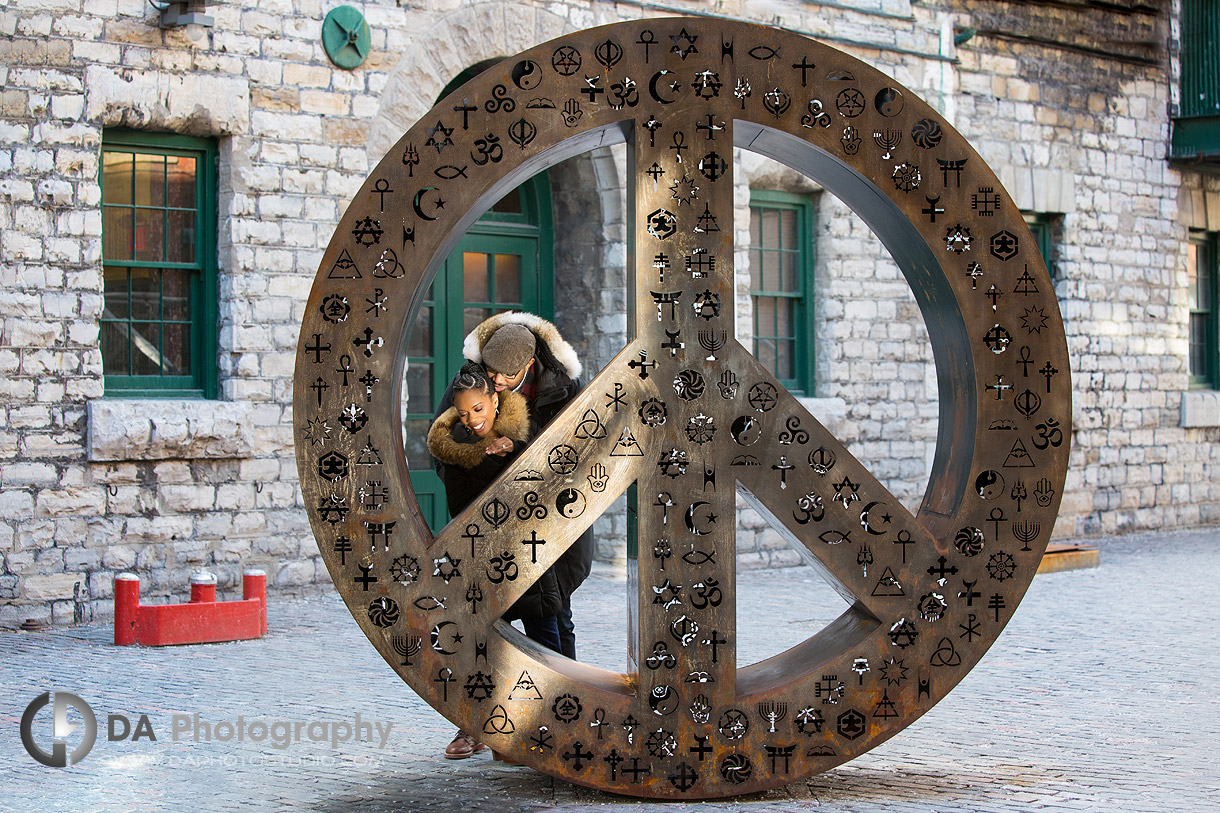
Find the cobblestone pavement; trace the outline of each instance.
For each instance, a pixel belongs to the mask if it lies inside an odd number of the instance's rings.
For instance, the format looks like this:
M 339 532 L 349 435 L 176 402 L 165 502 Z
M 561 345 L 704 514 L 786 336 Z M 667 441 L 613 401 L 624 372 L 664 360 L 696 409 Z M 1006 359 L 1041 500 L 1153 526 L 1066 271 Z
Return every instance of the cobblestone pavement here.
M 1101 568 L 1039 576 L 1008 628 L 987 656 L 943 702 L 897 736 L 849 764 L 776 792 L 721 802 L 659 804 L 606 795 L 491 761 L 487 753 L 457 764 L 440 758 L 454 728 L 407 689 L 365 640 L 338 598 L 271 602 L 269 635 L 259 641 L 161 649 L 115 648 L 108 624 L 36 633 L 0 633 L 0 809 L 16 811 L 180 810 L 475 811 L 589 810 L 844 811 L 1220 811 L 1220 769 L 1213 753 L 1220 738 L 1220 711 L 1213 682 L 1220 669 L 1215 633 L 1220 627 L 1220 529 L 1103 539 Z M 739 576 L 742 658 L 746 663 L 782 650 L 838 614 L 843 605 L 808 569 L 794 568 Z M 85 761 L 65 769 L 43 768 L 24 753 L 19 734 L 20 715 L 31 699 L 49 689 L 73 692 L 88 701 L 99 717 L 99 740 Z M 387 742 L 300 742 L 281 750 L 264 743 L 192 739 L 194 713 L 202 723 L 300 721 L 391 723 Z M 616 669 L 625 662 L 626 589 L 621 576 L 598 570 L 577 595 L 577 623 L 583 658 Z M 122 713 L 135 724 L 146 713 L 157 740 L 107 742 L 106 715 Z M 175 713 L 182 716 L 177 742 L 171 736 Z

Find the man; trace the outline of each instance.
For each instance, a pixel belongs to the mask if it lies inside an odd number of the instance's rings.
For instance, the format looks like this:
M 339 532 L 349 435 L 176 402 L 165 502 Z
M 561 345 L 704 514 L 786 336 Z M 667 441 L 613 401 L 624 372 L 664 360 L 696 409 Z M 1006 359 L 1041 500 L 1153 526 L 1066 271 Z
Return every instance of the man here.
M 497 392 L 512 390 L 524 397 L 538 433 L 582 390 L 581 365 L 575 351 L 552 323 L 535 315 L 521 312 L 504 312 L 486 319 L 468 334 L 464 342 L 463 353 L 466 358 L 483 365 Z M 589 574 L 595 549 L 593 534 L 590 528 L 552 565 L 562 599 L 562 609 L 556 620 L 563 654 L 575 660 L 575 639 L 571 608 L 571 595 Z M 446 758 L 457 759 L 467 757 L 482 748 L 468 735 L 460 731 L 446 751 Z M 452 380 L 437 409 L 438 416 L 452 406 Z M 443 475 L 443 465 L 434 459 L 434 468 Z

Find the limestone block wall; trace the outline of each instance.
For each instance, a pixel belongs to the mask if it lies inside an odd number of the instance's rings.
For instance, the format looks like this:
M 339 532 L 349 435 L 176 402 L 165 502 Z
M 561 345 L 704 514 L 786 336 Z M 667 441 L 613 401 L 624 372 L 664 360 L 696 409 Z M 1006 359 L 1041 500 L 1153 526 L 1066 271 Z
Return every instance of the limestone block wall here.
M 1169 81 L 1163 52 L 1139 43 L 1168 41 L 1169 13 L 1080 12 L 1057 4 L 976 4 L 959 0 L 703 1 L 371 0 L 360 5 L 372 30 L 372 55 L 354 72 L 334 68 L 321 49 L 320 21 L 335 4 L 312 0 L 225 0 L 210 7 L 217 23 L 200 44 L 159 28 L 147 0 L 8 0 L 0 11 L 0 627 L 106 617 L 114 574 L 133 568 L 142 576 L 146 601 L 182 600 L 191 571 L 204 566 L 219 573 L 221 593 L 235 594 L 242 566 L 264 566 L 273 595 L 325 591 L 328 580 L 300 504 L 292 446 L 291 377 L 303 301 L 335 223 L 369 170 L 463 68 L 578 29 L 623 19 L 687 11 L 779 25 L 822 39 L 879 67 L 941 109 L 990 162 L 1023 209 L 1048 215 L 1054 224 L 1056 284 L 1068 329 L 1077 402 L 1072 470 L 1056 537 L 1213 522 L 1220 520 L 1220 400 L 1187 388 L 1185 258 L 1188 227 L 1220 230 L 1220 182 L 1167 163 Z M 98 321 L 103 309 L 99 164 L 102 131 L 118 126 L 212 137 L 219 145 L 219 401 L 151 402 L 104 398 Z M 936 387 L 922 320 L 900 274 L 867 229 L 842 204 L 796 175 L 740 155 L 737 198 L 739 338 L 749 339 L 748 206 L 750 188 L 807 191 L 817 196 L 816 286 L 818 389 L 808 406 L 912 509 L 922 496 L 936 430 Z M 624 153 L 618 147 L 574 159 L 552 170 L 559 323 L 593 374 L 619 350 L 626 335 Z M 751 511 L 741 512 L 740 565 L 781 566 L 796 560 Z M 604 559 L 623 559 L 625 526 L 621 505 L 598 525 Z M 1073 37 L 1074 51 L 1005 35 L 1023 25 L 1042 38 Z M 1086 50 L 1099 19 L 1119 58 Z M 980 33 L 959 47 L 952 40 L 967 25 Z

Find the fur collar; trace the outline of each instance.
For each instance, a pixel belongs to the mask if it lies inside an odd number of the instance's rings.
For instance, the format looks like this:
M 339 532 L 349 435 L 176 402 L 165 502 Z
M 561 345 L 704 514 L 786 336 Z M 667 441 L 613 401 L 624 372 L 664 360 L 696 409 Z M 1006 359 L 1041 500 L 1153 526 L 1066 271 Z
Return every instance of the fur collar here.
M 529 419 L 528 408 L 523 397 L 518 393 L 507 391 L 500 393 L 500 407 L 494 423 L 492 433 L 486 438 L 479 438 L 460 424 L 456 407 L 450 407 L 435 420 L 428 434 L 428 448 L 432 455 L 445 464 L 455 464 L 465 469 L 473 469 L 486 459 L 486 448 L 494 440 L 500 437 L 509 437 L 517 443 L 523 443 L 529 440 Z
M 494 315 L 485 320 L 467 335 L 464 342 L 463 353 L 466 358 L 477 363 L 482 363 L 482 348 L 492 333 L 501 326 L 508 324 L 522 324 L 535 334 L 536 340 L 545 343 L 551 354 L 560 365 L 564 373 L 571 379 L 579 378 L 582 372 L 582 367 L 575 350 L 562 336 L 554 324 L 533 314 L 511 311 Z

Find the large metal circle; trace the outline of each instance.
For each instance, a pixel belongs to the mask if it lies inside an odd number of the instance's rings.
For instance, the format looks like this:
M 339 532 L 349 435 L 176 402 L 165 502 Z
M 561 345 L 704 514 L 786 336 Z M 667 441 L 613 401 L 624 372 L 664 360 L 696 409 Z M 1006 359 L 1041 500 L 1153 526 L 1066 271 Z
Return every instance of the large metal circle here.
M 298 351 L 294 411 L 300 482 L 313 528 L 336 586 L 370 641 L 413 689 L 451 720 L 517 760 L 562 779 L 615 792 L 661 798 L 727 796 L 790 783 L 853 758 L 898 732 L 947 694 L 993 643 L 1032 580 L 1055 520 L 1067 468 L 1071 389 L 1065 335 L 1048 274 L 1023 219 L 983 161 L 936 111 L 888 77 L 843 53 L 790 33 L 733 22 L 678 18 L 628 22 L 568 35 L 503 61 L 438 104 L 377 166 L 345 214 L 325 254 L 309 298 Z M 410 489 L 399 421 L 402 367 L 409 324 L 438 266 L 470 223 L 522 179 L 573 155 L 625 139 L 630 154 L 629 295 L 632 342 L 533 443 L 490 491 L 433 539 Z M 906 275 L 927 322 L 940 384 L 940 431 L 928 492 L 913 516 L 733 338 L 733 144 L 782 160 L 826 186 L 872 226 Z M 610 673 L 543 651 L 496 619 L 633 482 L 638 485 L 640 554 L 631 574 L 638 589 L 629 674 Z M 803 645 L 738 671 L 734 593 L 735 483 L 817 565 L 853 606 Z

